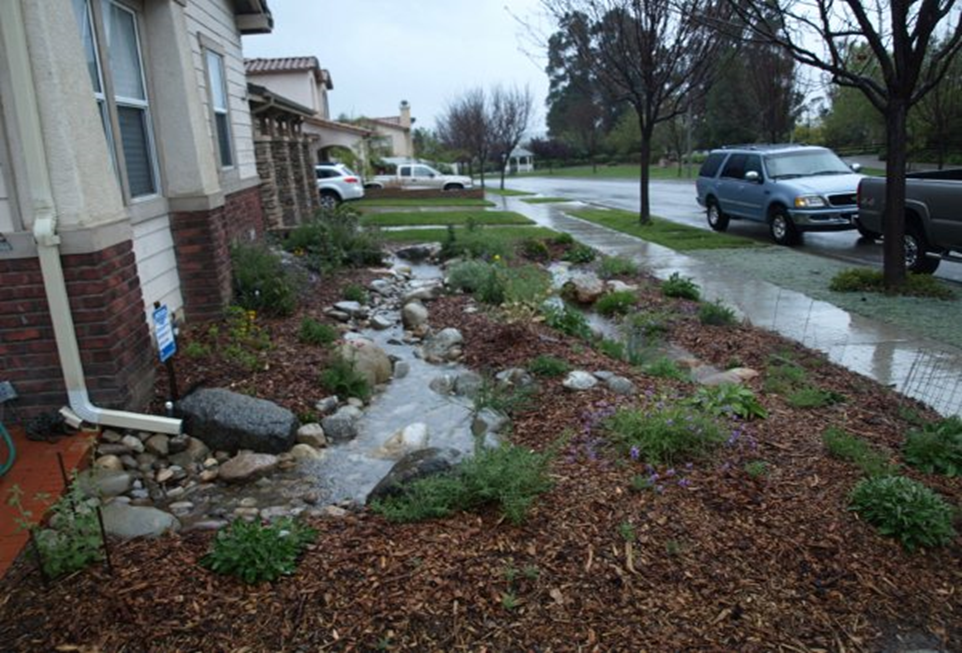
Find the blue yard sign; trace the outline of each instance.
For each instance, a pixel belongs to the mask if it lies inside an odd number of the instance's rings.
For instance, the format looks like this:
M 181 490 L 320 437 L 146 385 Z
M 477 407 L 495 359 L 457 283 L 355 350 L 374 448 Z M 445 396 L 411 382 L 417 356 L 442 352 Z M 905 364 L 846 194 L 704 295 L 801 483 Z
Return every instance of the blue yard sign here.
M 153 318 L 159 353 L 160 361 L 165 362 L 176 353 L 176 345 L 170 313 L 166 305 L 163 305 L 156 308 L 153 313 Z

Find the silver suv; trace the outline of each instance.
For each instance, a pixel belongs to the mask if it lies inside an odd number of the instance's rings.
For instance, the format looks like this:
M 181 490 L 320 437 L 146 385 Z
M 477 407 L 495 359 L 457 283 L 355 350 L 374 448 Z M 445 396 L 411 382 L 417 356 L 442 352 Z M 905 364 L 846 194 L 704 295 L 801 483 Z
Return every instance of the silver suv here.
M 364 189 L 360 177 L 344 164 L 325 162 L 315 166 L 315 170 L 321 208 L 332 209 L 342 202 L 350 200 L 361 199 L 364 195 Z

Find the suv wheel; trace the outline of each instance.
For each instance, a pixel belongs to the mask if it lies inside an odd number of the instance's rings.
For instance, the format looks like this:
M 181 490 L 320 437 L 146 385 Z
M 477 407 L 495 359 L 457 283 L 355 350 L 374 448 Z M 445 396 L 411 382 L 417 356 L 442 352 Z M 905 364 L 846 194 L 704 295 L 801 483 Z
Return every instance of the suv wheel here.
M 792 246 L 797 245 L 800 241 L 800 235 L 796 227 L 784 208 L 778 208 L 773 212 L 769 223 L 771 236 L 775 243 L 784 246 Z
M 855 218 L 854 223 L 859 234 L 862 237 L 869 240 L 877 240 L 882 236 L 879 233 L 865 228 L 857 218 Z
M 443 189 L 444 191 L 463 190 L 464 188 L 462 184 L 456 183 L 452 183 L 444 186 Z
M 905 265 L 907 270 L 914 273 L 933 274 L 939 266 L 940 259 L 927 256 L 928 246 L 924 235 L 920 227 L 915 222 L 906 223 L 904 242 L 905 256 Z
M 716 201 L 712 199 L 707 202 L 707 221 L 710 227 L 715 231 L 722 232 L 726 231 L 729 225 L 729 216 L 722 212 Z
M 335 210 L 340 202 L 339 198 L 335 193 L 328 191 L 321 191 L 319 203 L 321 208 L 327 210 Z

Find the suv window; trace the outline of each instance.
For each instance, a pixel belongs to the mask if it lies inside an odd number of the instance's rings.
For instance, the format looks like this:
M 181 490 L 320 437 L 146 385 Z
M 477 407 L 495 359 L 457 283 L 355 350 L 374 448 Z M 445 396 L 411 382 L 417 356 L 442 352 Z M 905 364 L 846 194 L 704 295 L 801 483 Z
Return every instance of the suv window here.
M 429 168 L 425 166 L 414 166 L 415 176 L 420 177 L 433 177 L 433 171 Z
M 740 179 L 744 177 L 746 159 L 749 158 L 744 154 L 733 154 L 728 160 L 721 174 L 722 177 Z
M 762 179 L 764 177 L 761 164 L 761 157 L 758 155 L 747 155 L 745 163 L 743 177 L 745 173 L 752 171 L 757 172 Z
M 719 152 L 716 153 L 711 153 L 702 165 L 699 171 L 699 176 L 706 177 L 714 177 L 717 173 L 727 153 Z
M 411 166 L 400 166 L 398 170 L 399 170 L 398 174 L 402 177 L 412 177 L 412 170 Z

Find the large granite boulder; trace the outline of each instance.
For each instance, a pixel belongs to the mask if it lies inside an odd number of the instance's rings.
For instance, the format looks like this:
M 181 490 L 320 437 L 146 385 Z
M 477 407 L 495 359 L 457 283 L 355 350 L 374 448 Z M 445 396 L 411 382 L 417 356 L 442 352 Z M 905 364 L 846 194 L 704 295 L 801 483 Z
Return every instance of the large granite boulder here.
M 199 389 L 177 403 L 177 410 L 184 420 L 186 430 L 213 450 L 234 453 L 243 449 L 264 453 L 276 454 L 288 451 L 294 444 L 299 421 L 292 412 L 269 401 L 235 393 L 224 389 Z
M 364 338 L 355 338 L 343 344 L 338 348 L 338 354 L 345 360 L 354 364 L 355 371 L 364 378 L 371 387 L 388 382 L 391 378 L 393 370 L 391 362 L 385 351 L 373 342 Z
M 367 503 L 401 494 L 405 485 L 422 478 L 447 472 L 451 470 L 461 459 L 461 454 L 458 450 L 451 448 L 439 448 L 431 447 L 410 453 L 396 463 L 386 475 L 367 496 Z

